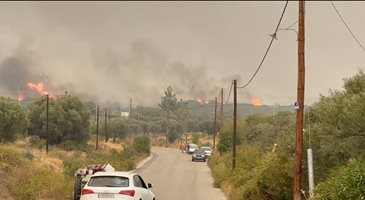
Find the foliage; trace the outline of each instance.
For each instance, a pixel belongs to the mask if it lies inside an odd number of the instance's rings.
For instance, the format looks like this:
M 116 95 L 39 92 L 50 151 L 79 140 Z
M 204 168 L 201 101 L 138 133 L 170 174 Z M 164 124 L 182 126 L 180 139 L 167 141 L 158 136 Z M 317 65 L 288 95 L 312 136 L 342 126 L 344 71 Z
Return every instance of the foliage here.
M 329 96 L 321 96 L 320 101 L 306 110 L 304 140 L 304 149 L 308 148 L 310 143 L 314 153 L 316 193 L 316 199 L 332 200 L 353 199 L 365 199 L 364 194 L 365 166 L 363 160 L 365 156 L 365 104 L 365 75 L 361 69 L 358 74 L 345 80 L 344 91 L 330 91 Z M 238 147 L 236 168 L 232 172 L 230 161 L 230 152 L 232 137 L 232 124 L 226 123 L 219 136 L 218 149 L 223 155 L 213 154 L 209 161 L 209 166 L 211 167 L 215 185 L 229 192 L 229 200 L 250 199 L 276 199 L 281 200 L 292 199 L 293 172 L 295 148 L 295 118 L 293 113 L 279 113 L 273 117 L 256 115 L 250 116 L 243 120 L 238 121 L 237 136 L 240 141 Z M 306 191 L 308 187 L 306 155 L 304 150 L 303 157 L 302 189 Z M 349 165 L 349 160 L 358 160 Z
M 15 181 L 10 187 L 13 194 L 17 199 L 24 200 L 35 200 L 45 198 L 56 199 L 65 199 L 71 194 L 66 191 L 70 191 L 71 187 L 69 183 L 70 180 L 67 179 L 60 174 L 54 173 L 50 168 L 38 167 L 31 164 L 27 167 L 24 167 L 14 170 Z M 24 173 L 24 171 L 31 172 L 33 173 Z
M 8 148 L 0 146 L 0 172 L 2 171 L 9 172 L 7 171 L 11 171 L 12 168 L 22 166 L 24 163 L 25 162 L 23 158 L 22 160 L 23 155 L 20 154 L 22 153 L 16 152 Z
M 219 142 L 217 146 L 218 151 L 221 153 L 226 153 L 226 152 L 230 151 L 230 150 L 232 146 L 232 135 L 231 133 L 226 131 L 225 129 L 224 131 L 220 133 L 218 137 L 219 137 Z
M 164 96 L 161 96 L 161 102 L 158 104 L 161 109 L 167 112 L 168 111 L 175 111 L 177 108 L 177 101 L 176 94 L 173 93 L 173 90 L 171 86 L 169 86 L 164 92 Z
M 87 141 L 88 137 L 90 113 L 85 104 L 75 97 L 66 96 L 68 97 L 61 97 L 56 100 L 50 99 L 49 108 L 49 140 L 51 144 L 58 144 L 66 140 L 71 140 L 83 143 Z M 42 138 L 46 138 L 46 101 L 44 98 L 34 102 L 29 105 L 29 118 L 30 122 L 29 133 L 33 135 L 37 135 Z
M 128 126 L 126 124 L 126 120 L 122 120 L 117 118 L 117 119 L 112 120 L 109 126 L 109 133 L 112 135 L 110 136 L 121 138 L 119 139 L 123 139 L 127 137 L 128 130 Z
M 192 143 L 199 145 L 200 143 L 200 134 L 195 133 L 193 134 L 192 135 L 193 139 L 192 137 Z
M 365 158 L 365 149 L 363 148 L 365 145 L 365 104 L 363 103 L 365 99 L 365 74 L 360 70 L 358 74 L 351 78 L 345 80 L 345 84 L 344 85 L 345 91 L 330 91 L 330 95 L 328 97 L 322 96 L 319 102 L 314 105 L 313 106 L 310 111 L 310 116 L 311 126 L 309 127 L 312 134 L 312 145 L 316 154 L 314 162 L 317 163 L 314 170 L 318 173 L 317 182 L 323 181 L 329 175 L 330 169 L 334 169 L 347 163 L 348 160 L 352 158 Z
M 132 145 L 135 150 L 139 153 L 145 154 L 149 155 L 150 153 L 150 140 L 148 136 L 137 136 L 139 137 L 135 137 Z
M 322 200 L 329 200 L 358 199 L 365 199 L 365 163 L 363 160 L 359 160 L 352 163 L 348 165 L 332 171 L 330 175 L 326 181 L 320 183 L 317 187 L 315 191 L 315 199 Z
M 45 146 L 45 141 L 38 136 L 36 135 L 32 135 L 34 136 L 30 136 L 28 139 L 31 147 L 40 149 L 43 148 L 44 144 Z
M 216 125 L 217 125 L 216 129 L 214 128 L 214 121 L 212 120 L 204 120 L 206 121 L 202 121 L 198 123 L 198 129 L 200 132 L 207 133 L 210 135 L 213 135 L 215 130 L 218 132 L 219 128 L 219 124 L 218 121 Z
M 16 139 L 16 134 L 19 133 L 23 133 L 26 128 L 28 124 L 25 113 L 22 109 L 16 102 L 15 100 L 9 98 L 1 97 L 0 98 L 0 114 L 1 112 L 0 119 L 0 142 L 4 142 L 13 141 Z

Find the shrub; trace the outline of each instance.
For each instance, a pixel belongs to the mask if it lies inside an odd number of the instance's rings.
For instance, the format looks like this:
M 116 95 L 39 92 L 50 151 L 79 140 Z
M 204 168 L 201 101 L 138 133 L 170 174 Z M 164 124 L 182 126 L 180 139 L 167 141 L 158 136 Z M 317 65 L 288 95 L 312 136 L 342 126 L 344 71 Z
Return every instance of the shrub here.
M 132 145 L 133 147 L 138 153 L 147 154 L 149 155 L 150 153 L 150 140 L 148 136 L 138 136 L 140 137 L 135 137 Z
M 32 135 L 34 136 L 30 136 L 28 139 L 31 147 L 35 148 L 42 149 L 45 144 L 45 141 L 38 136 L 37 135 Z
M 332 172 L 327 180 L 319 184 L 316 189 L 315 196 L 315 200 L 331 200 L 354 199 L 365 199 L 365 161 L 354 161 L 353 163 L 333 171 Z

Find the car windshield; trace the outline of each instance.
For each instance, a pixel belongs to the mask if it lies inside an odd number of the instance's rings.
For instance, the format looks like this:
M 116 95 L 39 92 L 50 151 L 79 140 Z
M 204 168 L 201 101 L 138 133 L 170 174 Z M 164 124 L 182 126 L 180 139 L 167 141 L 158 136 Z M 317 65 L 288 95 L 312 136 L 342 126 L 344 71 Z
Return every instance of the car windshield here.
M 194 152 L 194 154 L 202 154 L 206 152 L 202 149 L 196 149 Z
M 129 179 L 125 177 L 115 176 L 94 176 L 96 177 L 91 177 L 90 182 L 89 180 L 88 186 L 97 187 L 128 187 L 129 185 Z
M 211 148 L 209 147 L 202 147 L 200 148 L 206 151 L 211 151 Z

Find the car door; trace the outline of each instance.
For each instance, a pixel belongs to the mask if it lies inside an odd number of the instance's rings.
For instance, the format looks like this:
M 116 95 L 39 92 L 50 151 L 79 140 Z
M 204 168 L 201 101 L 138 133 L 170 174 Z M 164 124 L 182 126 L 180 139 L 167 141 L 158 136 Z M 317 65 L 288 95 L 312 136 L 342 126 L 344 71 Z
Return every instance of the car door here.
M 142 178 L 138 175 L 134 175 L 133 177 L 134 183 L 134 187 L 135 185 L 136 189 L 141 195 L 142 200 L 152 200 L 152 198 L 150 197 L 148 189 L 145 183 Z
M 153 200 L 154 196 L 153 194 L 148 187 L 148 186 L 141 176 L 136 175 L 140 178 L 140 179 L 144 189 L 145 189 L 146 193 L 145 192 L 146 196 L 144 197 L 145 199 L 146 200 Z

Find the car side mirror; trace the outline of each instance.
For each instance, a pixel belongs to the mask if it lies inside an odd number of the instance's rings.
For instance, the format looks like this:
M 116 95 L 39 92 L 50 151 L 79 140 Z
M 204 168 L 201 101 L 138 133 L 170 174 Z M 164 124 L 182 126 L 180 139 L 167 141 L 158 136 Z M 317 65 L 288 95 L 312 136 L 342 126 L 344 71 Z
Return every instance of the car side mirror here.
M 148 188 L 152 188 L 153 187 L 151 183 L 148 183 Z

